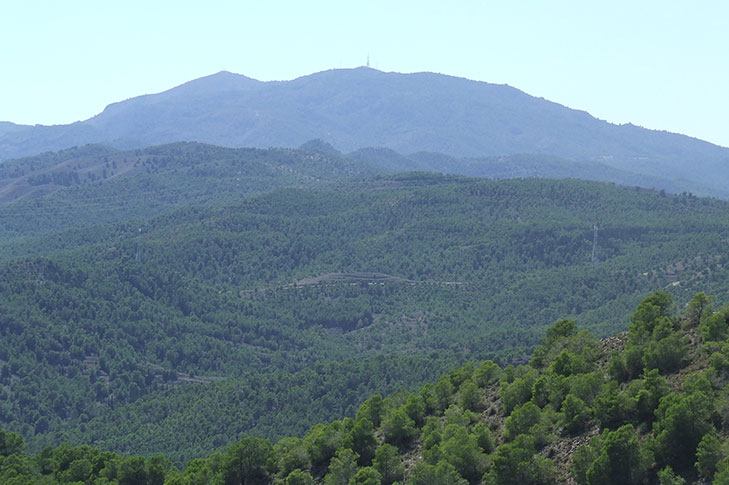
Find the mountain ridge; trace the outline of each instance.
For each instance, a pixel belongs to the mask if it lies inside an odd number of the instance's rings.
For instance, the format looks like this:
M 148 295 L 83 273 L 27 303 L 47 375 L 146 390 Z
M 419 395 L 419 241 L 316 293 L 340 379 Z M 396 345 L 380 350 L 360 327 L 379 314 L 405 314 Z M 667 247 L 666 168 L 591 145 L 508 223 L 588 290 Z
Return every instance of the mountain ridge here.
M 384 146 L 403 153 L 434 151 L 456 156 L 490 156 L 523 153 L 549 154 L 566 158 L 598 160 L 622 169 L 634 166 L 658 174 L 667 168 L 678 170 L 690 159 L 715 168 L 726 168 L 729 150 L 695 138 L 629 125 L 615 125 L 595 118 L 588 113 L 532 96 L 513 87 L 428 72 L 403 74 L 361 67 L 352 69 L 334 69 L 300 77 L 290 81 L 261 81 L 225 71 L 191 81 L 160 93 L 141 96 L 108 105 L 101 113 L 87 120 L 68 125 L 19 127 L 10 131 L 0 128 L 0 160 L 87 143 L 105 143 L 120 148 L 134 148 L 177 141 L 196 141 L 231 147 L 298 146 L 310 139 L 324 138 L 343 152 L 370 146 Z

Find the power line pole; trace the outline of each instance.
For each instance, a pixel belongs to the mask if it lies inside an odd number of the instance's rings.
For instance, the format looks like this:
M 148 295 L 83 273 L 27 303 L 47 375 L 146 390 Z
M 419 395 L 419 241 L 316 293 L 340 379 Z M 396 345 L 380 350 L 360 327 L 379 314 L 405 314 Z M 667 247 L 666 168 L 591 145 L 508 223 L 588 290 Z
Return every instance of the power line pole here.
M 136 261 L 139 261 L 141 256 L 141 234 L 142 230 L 143 229 L 139 228 L 139 237 L 137 241 L 137 244 L 135 258 Z

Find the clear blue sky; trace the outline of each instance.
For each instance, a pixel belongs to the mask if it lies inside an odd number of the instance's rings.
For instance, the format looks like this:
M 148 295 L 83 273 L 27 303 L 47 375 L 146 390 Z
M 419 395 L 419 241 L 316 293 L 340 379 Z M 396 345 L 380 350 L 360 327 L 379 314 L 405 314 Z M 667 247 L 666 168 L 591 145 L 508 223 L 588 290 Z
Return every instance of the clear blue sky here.
M 483 81 L 508 84 L 533 95 L 586 111 L 603 120 L 680 132 L 729 147 L 729 2 L 721 1 L 518 1 L 425 0 L 415 1 L 309 1 L 68 0 L 3 0 L 0 19 L 0 120 L 29 124 L 66 123 L 91 117 L 112 102 L 142 94 L 163 91 L 183 82 L 225 69 L 262 80 L 286 80 L 326 69 L 364 65 L 369 53 L 371 66 L 381 70 L 402 72 L 433 71 Z

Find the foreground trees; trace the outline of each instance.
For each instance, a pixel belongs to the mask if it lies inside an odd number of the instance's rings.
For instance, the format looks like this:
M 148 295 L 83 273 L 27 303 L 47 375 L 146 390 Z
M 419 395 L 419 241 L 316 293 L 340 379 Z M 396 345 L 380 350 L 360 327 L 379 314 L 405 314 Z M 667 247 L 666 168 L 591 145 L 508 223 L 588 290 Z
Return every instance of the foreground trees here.
M 729 343 L 715 338 L 729 332 L 729 324 L 712 311 L 706 298 L 695 299 L 682 316 L 672 313 L 670 296 L 658 292 L 641 302 L 622 345 L 609 355 L 600 350 L 601 343 L 566 319 L 555 323 L 534 353 L 530 365 L 507 366 L 503 371 L 491 361 L 468 364 L 442 377 L 435 385 L 425 385 L 416 393 L 402 393 L 383 399 L 377 394 L 363 403 L 354 417 L 315 426 L 302 438 L 284 438 L 273 446 L 268 440 L 249 436 L 206 458 L 193 460 L 180 471 L 163 457 L 124 456 L 85 446 L 62 445 L 29 455 L 19 434 L 0 430 L 0 483 L 46 483 L 69 482 L 134 484 L 276 484 L 295 485 L 490 484 L 553 484 L 570 476 L 580 485 L 649 483 L 678 484 L 703 480 L 729 484 L 729 446 L 723 438 L 729 431 L 729 377 L 724 360 L 714 356 Z M 680 359 L 668 358 L 669 366 L 645 357 L 669 336 L 679 343 Z M 574 450 L 573 440 L 588 442 L 569 455 L 562 450 Z

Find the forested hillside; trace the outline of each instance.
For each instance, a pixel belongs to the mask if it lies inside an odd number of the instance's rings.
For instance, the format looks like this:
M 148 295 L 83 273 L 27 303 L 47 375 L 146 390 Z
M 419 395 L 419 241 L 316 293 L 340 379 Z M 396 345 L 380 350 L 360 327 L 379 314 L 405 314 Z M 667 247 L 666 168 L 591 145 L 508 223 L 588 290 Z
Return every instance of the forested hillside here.
M 33 452 L 66 440 L 134 454 L 162 453 L 178 464 L 236 440 L 244 432 L 271 439 L 302 434 L 313 424 L 352 415 L 369 395 L 414 389 L 466 361 L 494 360 L 500 364 L 525 360 L 547 325 L 566 316 L 602 336 L 624 330 L 629 313 L 646 293 L 665 288 L 682 304 L 699 290 L 726 295 L 729 219 L 727 202 L 588 182 L 537 180 L 486 181 L 420 173 L 338 182 L 328 188 L 279 190 L 226 205 L 184 208 L 151 218 L 57 232 L 6 242 L 0 276 L 0 424 L 10 431 L 22 434 Z M 594 225 L 599 226 L 595 257 L 592 263 Z
M 365 163 L 349 160 L 335 152 L 323 150 L 321 146 L 310 144 L 298 150 L 284 149 L 231 149 L 194 143 L 177 143 L 137 150 L 122 151 L 103 146 L 91 145 L 0 163 L 0 244 L 8 240 L 84 226 L 146 218 L 180 207 L 213 205 L 239 200 L 244 197 L 284 187 L 316 187 L 338 180 L 370 176 L 380 172 Z
M 670 295 L 659 291 L 642 300 L 633 314 L 628 332 L 602 341 L 565 318 L 550 326 L 526 365 L 500 367 L 490 360 L 466 364 L 410 393 L 402 392 L 383 399 L 379 394 L 371 396 L 348 418 L 314 425 L 301 437 L 288 437 L 275 441 L 249 436 L 178 469 L 163 457 L 122 456 L 87 446 L 64 445 L 29 455 L 19 434 L 0 430 L 0 477 L 4 483 L 47 483 L 70 482 L 136 484 L 213 484 L 217 483 L 363 485 L 405 483 L 413 485 L 530 484 L 576 483 L 580 485 L 637 484 L 729 483 L 728 386 L 729 307 L 713 308 L 711 297 L 697 293 L 679 313 Z

